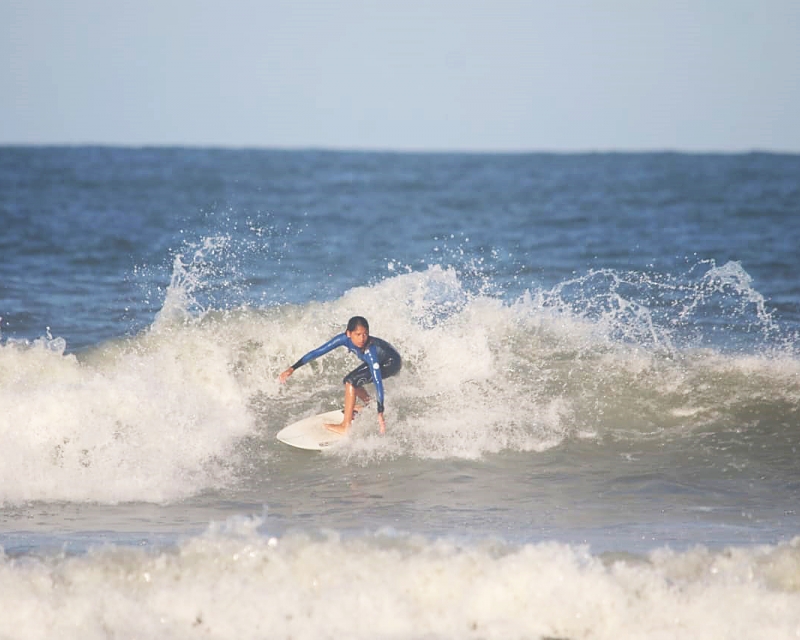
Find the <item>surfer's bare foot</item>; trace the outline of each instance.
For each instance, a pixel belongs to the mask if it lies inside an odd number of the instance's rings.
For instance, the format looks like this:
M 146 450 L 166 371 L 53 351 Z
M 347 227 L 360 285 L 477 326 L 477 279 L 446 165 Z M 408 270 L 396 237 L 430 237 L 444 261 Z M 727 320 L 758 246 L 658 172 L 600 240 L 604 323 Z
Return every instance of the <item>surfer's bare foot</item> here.
M 350 426 L 342 423 L 339 424 L 324 424 L 325 428 L 330 431 L 341 434 L 345 434 Z

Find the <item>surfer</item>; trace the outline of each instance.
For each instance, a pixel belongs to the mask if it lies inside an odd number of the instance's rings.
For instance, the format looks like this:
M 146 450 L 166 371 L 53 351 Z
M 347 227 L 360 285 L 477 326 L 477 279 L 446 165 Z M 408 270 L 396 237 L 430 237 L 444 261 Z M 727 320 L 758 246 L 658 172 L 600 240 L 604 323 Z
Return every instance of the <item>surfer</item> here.
M 296 369 L 338 347 L 344 346 L 362 360 L 362 364 L 343 378 L 345 386 L 344 417 L 340 424 L 325 424 L 326 429 L 340 433 L 345 433 L 353 420 L 357 398 L 364 404 L 369 403 L 370 397 L 363 387 L 366 383 L 373 382 L 376 390 L 378 419 L 381 434 L 385 434 L 383 379 L 390 377 L 400 371 L 402 364 L 401 357 L 395 348 L 387 342 L 379 338 L 369 336 L 369 323 L 363 316 L 353 316 L 348 322 L 346 330 L 319 347 L 309 352 L 280 374 L 279 381 L 284 384 Z

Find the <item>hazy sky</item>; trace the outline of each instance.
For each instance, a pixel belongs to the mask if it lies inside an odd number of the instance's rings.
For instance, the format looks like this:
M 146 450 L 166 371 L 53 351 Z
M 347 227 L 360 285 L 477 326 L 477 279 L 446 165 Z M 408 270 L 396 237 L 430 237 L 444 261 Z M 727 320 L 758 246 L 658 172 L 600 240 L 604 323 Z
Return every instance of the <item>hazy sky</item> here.
M 452 150 L 632 150 L 655 149 L 736 151 L 756 149 L 800 152 L 800 0 L 518 0 L 287 1 L 255 0 L 0 0 L 0 144 L 81 143 Z

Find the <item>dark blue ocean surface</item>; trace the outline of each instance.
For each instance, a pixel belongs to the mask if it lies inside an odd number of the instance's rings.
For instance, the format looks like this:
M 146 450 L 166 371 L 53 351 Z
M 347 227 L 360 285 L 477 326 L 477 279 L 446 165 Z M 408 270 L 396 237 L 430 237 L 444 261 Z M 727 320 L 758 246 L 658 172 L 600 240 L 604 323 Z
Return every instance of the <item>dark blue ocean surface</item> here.
M 388 276 L 387 268 L 421 270 L 432 264 L 455 266 L 473 286 L 488 286 L 506 301 L 530 289 L 549 288 L 572 277 L 599 270 L 683 277 L 702 263 L 737 261 L 753 280 L 752 286 L 787 327 L 798 327 L 800 307 L 797 248 L 800 244 L 800 157 L 780 155 L 590 154 L 451 155 L 184 149 L 51 148 L 5 148 L 0 151 L 0 253 L 0 309 L 3 337 L 31 340 L 50 331 L 65 338 L 71 351 L 147 327 L 160 307 L 178 253 L 189 260 L 208 237 L 226 238 L 225 256 L 211 266 L 197 295 L 202 306 L 264 305 L 330 299 Z

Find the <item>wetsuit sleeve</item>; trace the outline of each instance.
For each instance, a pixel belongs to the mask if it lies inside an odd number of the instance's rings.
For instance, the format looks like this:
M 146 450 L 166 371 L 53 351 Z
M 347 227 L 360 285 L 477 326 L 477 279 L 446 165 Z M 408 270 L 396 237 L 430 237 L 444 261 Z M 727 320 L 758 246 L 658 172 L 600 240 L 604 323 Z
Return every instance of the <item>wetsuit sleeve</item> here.
M 364 361 L 368 364 L 375 387 L 377 398 L 377 413 L 384 413 L 384 391 L 380 366 L 377 351 L 374 345 L 370 345 L 364 355 Z
M 293 364 L 291 368 L 295 370 L 313 360 L 327 353 L 336 348 L 344 345 L 347 340 L 347 335 L 343 333 L 336 336 L 327 342 L 302 356 L 297 362 Z

